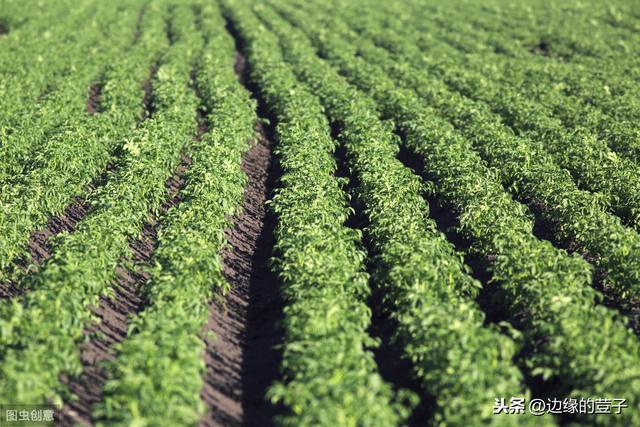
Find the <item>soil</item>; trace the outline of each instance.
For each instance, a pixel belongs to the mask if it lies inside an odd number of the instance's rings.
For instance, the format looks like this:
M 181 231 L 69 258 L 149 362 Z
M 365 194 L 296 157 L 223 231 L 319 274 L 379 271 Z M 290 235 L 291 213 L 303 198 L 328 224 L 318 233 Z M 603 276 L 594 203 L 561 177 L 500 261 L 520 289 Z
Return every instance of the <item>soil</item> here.
M 618 311 L 628 318 L 626 326 L 632 329 L 637 336 L 640 337 L 640 304 L 636 303 L 628 303 L 623 301 L 618 298 L 613 290 L 605 286 L 606 272 L 594 272 L 592 282 L 592 286 L 603 295 L 602 301 L 596 301 L 597 304 L 602 304 L 607 307 Z M 557 239 L 554 231 L 560 228 L 560 224 L 546 219 L 545 218 L 549 217 L 548 210 L 544 205 L 536 201 L 525 200 L 526 204 L 530 206 L 535 215 L 534 231 L 534 235 L 542 240 L 548 240 L 555 246 L 559 248 L 564 249 L 570 254 L 576 253 L 580 247 L 576 241 L 567 239 L 560 241 Z M 588 253 L 582 253 L 581 255 L 586 261 L 592 265 L 597 265 L 598 258 Z
M 112 349 L 114 345 L 123 341 L 126 336 L 130 316 L 139 312 L 144 305 L 142 300 L 138 294 L 140 285 L 148 276 L 130 269 L 118 267 L 114 298 L 101 297 L 98 307 L 93 308 L 92 312 L 100 321 L 85 331 L 85 335 L 93 337 L 81 346 L 81 357 L 83 365 L 83 374 L 78 378 L 62 377 L 62 382 L 68 385 L 69 389 L 78 399 L 66 403 L 62 411 L 59 425 L 65 426 L 80 425 L 88 426 L 93 424 L 91 419 L 92 407 L 102 399 L 102 392 L 106 379 L 101 363 L 115 359 Z M 145 228 L 142 238 L 134 243 L 132 247 L 141 263 L 149 263 L 155 237 L 154 228 L 150 226 Z
M 249 80 L 247 62 L 246 57 L 238 51 L 236 51 L 234 70 L 238 77 L 240 83 L 246 86 Z
M 201 397 L 207 406 L 207 412 L 200 422 L 200 426 L 269 426 L 278 410 L 265 399 L 266 391 L 278 376 L 282 356 L 278 346 L 282 341 L 282 331 L 279 326 L 284 306 L 279 290 L 277 277 L 270 269 L 269 260 L 273 254 L 275 219 L 265 204 L 272 194 L 279 172 L 272 150 L 273 127 L 263 125 L 263 120 L 258 120 L 256 127 L 258 141 L 243 156 L 241 166 L 248 178 L 244 193 L 243 212 L 233 219 L 233 227 L 225 232 L 229 245 L 222 253 L 223 273 L 231 288 L 228 295 L 213 302 L 210 307 L 210 316 L 204 331 L 212 331 L 214 336 L 206 339 L 207 348 L 204 358 L 207 370 Z M 236 40 L 236 57 L 234 69 L 240 82 L 258 99 L 258 115 L 263 118 L 273 119 L 258 94 L 258 89 L 250 83 L 248 64 L 241 45 L 240 39 L 228 21 L 227 29 Z
M 0 283 L 0 300 L 13 298 L 20 295 L 25 292 L 25 289 L 18 287 L 13 281 L 9 281 L 4 283 Z
M 8 34 L 9 30 L 7 26 L 4 23 L 0 22 L 0 36 Z
M 140 238 L 131 243 L 130 248 L 133 255 L 131 260 L 124 260 L 116 271 L 116 280 L 113 287 L 115 294 L 114 298 L 101 297 L 99 305 L 91 310 L 99 320 L 85 330 L 84 335 L 92 337 L 81 346 L 81 358 L 83 365 L 83 373 L 77 378 L 62 377 L 62 382 L 67 384 L 74 397 L 63 406 L 59 425 L 68 426 L 79 424 L 89 426 L 93 424 L 91 417 L 92 407 L 102 399 L 103 389 L 107 379 L 102 364 L 115 358 L 114 346 L 126 338 L 130 319 L 144 308 L 145 304 L 141 296 L 141 287 L 148 278 L 148 274 L 143 269 L 151 264 L 152 255 L 157 242 L 157 234 L 160 224 L 156 219 L 144 225 Z M 177 205 L 181 199 L 181 190 L 185 184 L 184 174 L 193 161 L 190 157 L 183 154 L 179 165 L 172 176 L 165 184 L 168 196 L 161 206 L 161 213 L 165 213 L 173 206 Z M 151 77 L 142 84 L 145 91 L 144 104 L 144 119 L 152 115 L 152 96 Z M 198 111 L 198 127 L 193 139 L 199 142 L 207 128 L 202 111 Z M 150 69 L 151 76 L 155 76 L 156 66 Z
M 471 245 L 470 241 L 458 232 L 459 224 L 459 215 L 454 208 L 444 203 L 433 194 L 425 194 L 424 196 L 429 206 L 429 216 L 436 224 L 437 229 L 445 235 L 447 239 L 454 247 L 456 251 L 464 255 L 464 263 L 471 268 L 471 275 L 482 284 L 476 301 L 485 315 L 485 325 L 494 324 L 509 320 L 509 315 L 506 309 L 506 305 L 502 300 L 500 286 L 491 282 L 492 274 L 489 267 L 495 260 L 495 254 L 484 257 L 474 254 L 470 249 Z M 399 160 L 425 181 L 434 181 L 434 178 L 427 175 L 424 168 L 424 159 L 419 155 L 410 151 L 405 147 L 401 146 L 398 156 Z
M 368 302 L 373 314 L 371 326 L 368 331 L 370 335 L 380 340 L 380 346 L 373 349 L 374 356 L 381 378 L 397 392 L 401 390 L 410 391 L 421 398 L 416 407 L 406 406 L 412 411 L 406 424 L 410 427 L 424 425 L 425 420 L 430 419 L 433 415 L 435 407 L 435 398 L 425 393 L 418 381 L 415 380 L 412 362 L 403 356 L 402 351 L 393 341 L 392 335 L 395 328 L 393 321 L 383 312 L 382 296 L 379 291 L 374 290 Z
M 207 346 L 205 357 L 207 373 L 201 396 L 208 408 L 208 412 L 201 422 L 200 426 L 269 426 L 275 410 L 264 398 L 267 389 L 277 376 L 281 355 L 275 347 L 281 340 L 281 334 L 277 326 L 283 306 L 277 285 L 277 277 L 268 269 L 274 243 L 273 233 L 275 221 L 267 209 L 266 202 L 270 196 L 275 174 L 270 141 L 260 123 L 257 128 L 261 138 L 245 155 L 242 161 L 242 168 L 249 178 L 244 195 L 244 212 L 235 218 L 233 228 L 225 232 L 231 247 L 222 254 L 224 276 L 232 287 L 226 299 L 211 305 L 209 320 L 205 330 L 214 332 L 215 338 L 206 338 Z
M 206 340 L 207 348 L 204 359 L 208 368 L 201 396 L 209 409 L 200 424 L 204 426 L 232 425 L 269 425 L 277 409 L 264 399 L 266 391 L 278 375 L 281 356 L 278 345 L 282 340 L 282 334 L 277 325 L 282 315 L 283 304 L 277 285 L 277 279 L 268 266 L 273 251 L 275 221 L 266 206 L 277 176 L 275 164 L 271 150 L 270 131 L 259 122 L 256 126 L 260 139 L 243 157 L 242 167 L 249 179 L 244 196 L 244 212 L 236 217 L 232 229 L 224 231 L 231 246 L 222 253 L 223 273 L 231 286 L 230 294 L 210 304 L 210 319 L 204 330 L 214 332 L 215 338 Z M 158 223 L 146 224 L 141 238 L 132 243 L 133 262 L 123 262 L 117 271 L 114 298 L 101 298 L 99 306 L 91 309 L 100 320 L 84 332 L 90 338 L 81 348 L 81 356 L 84 366 L 82 375 L 77 378 L 62 378 L 78 400 L 65 403 L 59 425 L 92 425 L 91 414 L 92 406 L 101 400 L 106 379 L 102 363 L 117 357 L 113 346 L 125 340 L 130 317 L 144 309 L 145 303 L 140 296 L 140 287 L 148 277 L 139 267 L 149 264 L 156 241 Z M 162 207 L 164 211 L 179 202 L 179 191 L 184 183 L 182 175 L 190 163 L 189 157 L 183 157 L 183 163 L 167 185 L 172 196 Z M 145 119 L 153 115 L 152 88 L 150 80 L 143 84 L 145 92 Z M 237 56 L 236 70 L 242 83 L 247 83 L 246 60 L 240 52 Z M 206 130 L 201 111 L 198 129 L 199 136 Z
M 618 311 L 627 317 L 626 326 L 632 329 L 635 334 L 640 338 L 640 303 L 628 303 L 621 300 L 616 296 L 615 292 L 604 284 L 605 274 L 594 274 L 593 285 L 595 289 L 602 293 L 603 297 L 602 304 L 607 307 Z M 585 257 L 586 261 L 593 262 L 593 260 L 589 261 L 589 257 Z
M 94 83 L 89 87 L 86 108 L 87 113 L 92 115 L 100 112 L 101 93 L 103 88 L 102 84 L 98 83 Z
M 62 215 L 50 219 L 46 227 L 33 234 L 28 245 L 28 250 L 32 258 L 33 263 L 39 266 L 46 260 L 52 256 L 51 250 L 48 241 L 51 237 L 63 232 L 72 232 L 79 221 L 85 217 L 88 212 L 89 207 L 85 200 L 80 197 L 76 197 L 74 203 L 67 207 Z

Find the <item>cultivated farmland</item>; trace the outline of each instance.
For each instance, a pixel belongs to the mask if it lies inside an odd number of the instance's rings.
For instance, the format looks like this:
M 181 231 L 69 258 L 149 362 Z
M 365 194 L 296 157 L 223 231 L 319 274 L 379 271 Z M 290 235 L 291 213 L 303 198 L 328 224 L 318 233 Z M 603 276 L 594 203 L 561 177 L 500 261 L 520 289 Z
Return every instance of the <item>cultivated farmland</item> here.
M 24 425 L 99 426 L 640 426 L 640 3 L 633 1 L 401 0 L 389 3 L 370 0 L 75 0 L 0 0 L 0 426 Z

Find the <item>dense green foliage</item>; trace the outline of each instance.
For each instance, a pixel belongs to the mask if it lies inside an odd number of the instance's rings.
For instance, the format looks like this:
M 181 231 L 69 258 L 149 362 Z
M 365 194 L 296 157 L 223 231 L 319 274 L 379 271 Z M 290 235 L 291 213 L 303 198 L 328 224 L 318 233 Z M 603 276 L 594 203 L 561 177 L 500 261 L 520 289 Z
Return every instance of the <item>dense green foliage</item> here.
M 399 0 L 391 3 L 368 0 L 188 0 L 42 1 L 0 0 L 0 403 L 65 405 L 77 398 L 68 383 L 85 373 L 84 344 L 103 338 L 91 333 L 98 305 L 116 303 L 119 271 L 144 271 L 132 289 L 142 304 L 125 319 L 127 328 L 101 368 L 100 401 L 87 411 L 96 426 L 198 425 L 216 407 L 202 394 L 206 383 L 225 382 L 205 370 L 205 330 L 214 301 L 223 301 L 234 282 L 224 256 L 230 228 L 243 218 L 247 176 L 243 157 L 259 138 L 272 138 L 267 150 L 278 168 L 267 169 L 269 221 L 275 222 L 270 268 L 284 307 L 276 331 L 281 360 L 262 396 L 273 408 L 273 420 L 254 420 L 246 378 L 233 378 L 244 390 L 226 390 L 247 424 L 295 426 L 395 426 L 640 425 L 640 61 L 640 9 L 636 1 Z M 495 399 L 525 398 L 626 398 L 622 414 L 495 415 Z M 88 206 L 70 231 L 59 232 L 66 211 L 78 199 Z M 135 242 L 152 229 L 150 265 L 136 257 Z M 253 336 L 242 337 L 237 351 L 246 357 Z M 246 262 L 253 265 L 258 249 L 246 247 Z M 247 290 L 250 308 L 265 303 Z M 181 184 L 172 190 L 167 183 L 179 172 Z M 48 252 L 36 266 L 30 253 Z
M 330 136 L 329 125 L 318 100 L 296 81 L 292 70 L 282 63 L 276 38 L 262 27 L 249 9 L 242 7 L 227 7 L 235 26 L 245 41 L 252 75 L 276 120 L 277 156 L 282 169 L 281 186 L 270 203 L 278 219 L 275 265 L 282 280 L 282 292 L 285 298 L 284 329 L 283 382 L 276 384 L 270 391 L 271 398 L 284 404 L 290 411 L 279 420 L 285 425 L 300 426 L 331 425 L 395 425 L 404 414 L 399 413 L 401 408 L 392 403 L 392 389 L 380 378 L 370 349 L 377 342 L 366 333 L 370 320 L 370 311 L 365 302 L 369 293 L 367 275 L 364 269 L 364 253 L 355 245 L 361 233 L 344 225 L 349 213 L 346 195 L 341 187 L 341 179 L 334 177 L 336 162 L 332 155 L 336 143 Z
M 5 238 L 0 243 L 0 278 L 6 278 L 10 262 L 24 253 L 31 233 L 44 225 L 51 216 L 59 215 L 84 188 L 102 174 L 116 151 L 122 148 L 126 134 L 134 128 L 143 114 L 143 89 L 141 82 L 149 77 L 150 70 L 162 51 L 166 48 L 165 15 L 157 6 L 145 8 L 138 24 L 139 34 L 134 45 L 130 45 L 137 16 L 129 11 L 125 16 L 129 21 L 118 21 L 112 25 L 122 31 L 117 40 L 120 44 L 109 44 L 108 56 L 104 58 L 103 70 L 97 71 L 95 66 L 85 67 L 86 81 L 71 79 L 63 83 L 69 88 L 60 88 L 48 94 L 36 113 L 39 117 L 30 117 L 25 128 L 11 133 L 1 146 L 9 160 L 1 164 L 8 169 L 0 171 L 0 202 L 5 208 L 0 213 L 0 231 Z M 101 75 L 100 112 L 93 117 L 86 112 L 87 88 L 91 80 Z
M 483 328 L 484 317 L 473 300 L 479 286 L 462 266 L 460 257 L 428 217 L 429 208 L 419 192 L 422 188 L 417 177 L 396 158 L 397 146 L 389 125 L 378 120 L 372 101 L 359 94 L 316 56 L 296 31 L 278 19 L 271 28 L 282 37 L 284 50 L 303 80 L 309 83 L 324 102 L 330 117 L 341 125 L 339 139 L 344 143 L 355 176 L 360 184 L 355 190 L 361 205 L 365 206 L 369 224 L 367 231 L 378 256 L 376 278 L 389 305 L 390 316 L 398 323 L 396 339 L 415 366 L 415 374 L 429 393 L 437 397 L 442 414 L 437 415 L 437 420 L 463 424 L 478 417 L 498 425 L 525 425 L 534 421 L 530 418 L 514 419 L 492 417 L 492 409 L 486 405 L 486 394 L 515 396 L 524 395 L 521 375 L 511 362 L 514 355 L 514 344 L 492 328 Z M 544 420 L 535 420 L 536 425 L 544 425 Z M 476 395 L 468 392 L 478 386 Z
M 163 221 L 155 253 L 156 265 L 144 290 L 144 297 L 151 305 L 133 321 L 129 338 L 118 348 L 120 356 L 111 366 L 112 378 L 105 387 L 105 402 L 97 413 L 106 425 L 161 425 L 165 420 L 176 419 L 195 424 L 202 415 L 202 405 L 199 398 L 204 368 L 202 353 L 204 345 L 199 333 L 206 323 L 212 294 L 229 288 L 222 276 L 219 253 L 225 242 L 223 230 L 230 225 L 229 218 L 239 211 L 246 177 L 240 168 L 241 155 L 249 148 L 255 121 L 255 104 L 239 83 L 233 69 L 235 54 L 233 38 L 217 29 L 224 25 L 219 11 L 210 4 L 203 4 L 199 16 L 206 42 L 196 66 L 196 84 L 207 112 L 208 131 L 204 134 L 191 155 L 192 162 L 185 176 L 187 184 L 182 192 L 182 202 L 169 210 Z
M 380 66 L 390 74 L 398 77 L 404 85 L 414 89 L 474 143 L 474 147 L 485 161 L 500 170 L 502 183 L 531 205 L 545 207 L 537 212 L 554 226 L 558 242 L 571 241 L 585 254 L 595 257 L 599 274 L 607 273 L 606 282 L 624 298 L 636 301 L 640 287 L 640 260 L 636 255 L 640 249 L 640 236 L 634 231 L 624 227 L 616 217 L 608 214 L 602 198 L 585 191 L 580 191 L 567 174 L 555 163 L 555 159 L 547 153 L 531 138 L 517 136 L 500 121 L 500 116 L 488 110 L 486 105 L 472 101 L 451 90 L 440 80 L 416 73 L 418 69 L 399 64 L 386 52 L 366 41 L 360 41 L 357 47 L 363 56 Z
M 179 164 L 181 152 L 191 146 L 197 123 L 195 111 L 198 102 L 190 82 L 191 62 L 195 53 L 191 46 L 199 42 L 189 8 L 176 8 L 171 15 L 175 43 L 164 55 L 153 83 L 155 113 L 128 137 L 124 149 L 127 153 L 118 168 L 110 174 L 108 182 L 90 195 L 93 211 L 78 226 L 75 233 L 60 235 L 56 241 L 55 254 L 40 271 L 24 279 L 31 292 L 0 305 L 0 354 L 2 358 L 0 400 L 9 401 L 41 402 L 48 398 L 58 399 L 64 389 L 57 380 L 60 373 L 78 374 L 82 366 L 77 346 L 84 339 L 83 330 L 93 317 L 87 306 L 97 305 L 100 295 L 107 295 L 119 260 L 130 255 L 129 241 L 139 235 L 151 212 L 157 212 L 166 196 L 165 182 Z
M 634 393 L 635 406 L 640 399 L 636 362 L 640 356 L 640 347 L 634 334 L 627 330 L 615 313 L 594 305 L 595 293 L 589 286 L 589 272 L 584 262 L 568 258 L 531 234 L 532 224 L 524 211 L 516 207 L 511 199 L 503 198 L 500 206 L 502 187 L 481 162 L 480 156 L 471 149 L 470 143 L 454 132 L 452 125 L 447 123 L 412 93 L 396 87 L 392 81 L 376 68 L 348 53 L 351 48 L 333 34 L 305 19 L 302 14 L 292 12 L 299 27 L 323 33 L 316 39 L 324 56 L 336 63 L 353 82 L 371 93 L 386 116 L 393 118 L 406 135 L 408 145 L 424 156 L 427 172 L 435 178 L 436 192 L 442 191 L 443 197 L 459 210 L 462 230 L 473 241 L 472 249 L 489 259 L 493 253 L 493 279 L 503 287 L 505 301 L 515 321 L 525 323 L 531 348 L 538 347 L 526 362 L 527 368 L 546 377 L 556 377 L 567 384 L 566 393 L 578 395 L 586 391 L 592 396 L 616 389 L 620 393 Z M 606 324 L 614 328 L 604 337 L 597 328 Z M 492 189 L 488 199 L 479 199 L 482 191 Z M 625 250 L 632 262 L 638 251 Z M 598 354 L 598 348 L 608 348 L 608 354 Z M 599 379 L 606 373 L 608 381 L 605 385 Z M 499 148 L 498 140 L 493 140 L 492 148 Z M 541 180 L 536 183 L 549 185 L 549 180 Z M 473 134 L 474 141 L 484 136 Z M 627 413 L 630 421 L 636 414 Z M 543 336 L 547 344 L 539 345 Z M 619 356 L 611 359 L 613 351 Z M 520 173 L 527 171 L 521 167 Z

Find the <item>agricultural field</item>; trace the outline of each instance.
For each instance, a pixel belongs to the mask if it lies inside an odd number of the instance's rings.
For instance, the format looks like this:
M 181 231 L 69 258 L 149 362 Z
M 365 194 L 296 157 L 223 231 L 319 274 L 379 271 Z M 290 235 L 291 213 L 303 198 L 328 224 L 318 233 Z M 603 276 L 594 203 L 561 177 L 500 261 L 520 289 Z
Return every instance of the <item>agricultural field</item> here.
M 636 1 L 374 0 L 57 0 L 0 0 L 0 426 L 452 426 L 640 426 L 640 4 Z

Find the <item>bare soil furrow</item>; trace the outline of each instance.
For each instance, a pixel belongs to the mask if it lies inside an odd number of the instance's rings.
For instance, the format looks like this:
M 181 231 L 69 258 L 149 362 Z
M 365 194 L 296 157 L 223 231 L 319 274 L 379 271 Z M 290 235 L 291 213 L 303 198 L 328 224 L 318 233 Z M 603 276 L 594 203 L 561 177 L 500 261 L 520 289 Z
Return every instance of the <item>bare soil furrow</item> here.
M 89 211 L 89 206 L 84 199 L 80 197 L 76 197 L 74 202 L 66 208 L 64 214 L 50 219 L 46 227 L 33 234 L 28 245 L 28 250 L 33 263 L 38 266 L 51 257 L 51 249 L 49 241 L 52 237 L 63 232 L 73 232 L 78 222 L 84 218 Z
M 78 378 L 63 378 L 69 389 L 79 399 L 67 402 L 62 411 L 60 425 L 69 426 L 78 424 L 83 425 L 92 425 L 91 416 L 92 406 L 101 400 L 103 387 L 107 379 L 100 363 L 115 358 L 114 353 L 111 349 L 114 345 L 123 341 L 126 336 L 129 316 L 140 311 L 144 303 L 137 293 L 138 285 L 148 278 L 146 274 L 119 267 L 117 271 L 117 279 L 114 289 L 116 295 L 112 298 L 101 297 L 99 306 L 91 310 L 100 321 L 85 331 L 86 336 L 92 337 L 81 346 L 81 356 L 83 364 L 83 374 Z M 153 238 L 150 226 L 142 238 L 133 245 L 150 246 L 146 243 Z M 148 251 L 149 258 L 152 251 Z
M 157 63 L 150 67 L 149 72 L 149 78 L 140 83 L 144 93 L 142 105 L 143 105 L 143 110 L 141 116 L 141 120 L 143 121 L 152 117 L 155 111 L 155 107 L 153 103 L 153 92 L 152 81 L 156 74 L 158 67 Z
M 626 325 L 633 330 L 638 337 L 640 337 L 640 304 L 636 303 L 635 304 L 622 301 L 616 296 L 615 290 L 608 288 L 605 284 L 606 272 L 594 272 L 592 286 L 601 293 L 603 297 L 601 302 L 604 306 L 618 311 L 628 318 Z M 572 254 L 576 252 L 578 248 L 578 244 L 574 241 L 570 240 L 560 240 L 555 237 L 554 230 L 561 229 L 561 224 L 557 221 L 550 221 L 545 218 L 550 217 L 547 207 L 540 203 L 527 201 L 535 216 L 534 233 L 538 238 L 551 241 L 558 248 L 565 249 L 568 253 Z M 582 253 L 581 256 L 588 262 L 593 265 L 597 265 L 598 258 L 588 253 Z
M 91 116 L 100 112 L 101 108 L 100 109 L 101 96 L 103 85 L 100 83 L 93 83 L 88 90 L 88 97 L 86 106 L 86 110 Z
M 113 346 L 125 340 L 131 317 L 141 311 L 145 304 L 140 295 L 141 286 L 149 277 L 144 268 L 151 265 L 152 255 L 157 242 L 157 234 L 160 224 L 156 219 L 144 225 L 141 236 L 130 245 L 131 260 L 124 260 L 116 270 L 116 280 L 113 286 L 114 297 L 101 296 L 99 306 L 91 308 L 98 321 L 84 331 L 88 339 L 81 347 L 81 357 L 83 364 L 83 373 L 77 378 L 63 377 L 62 382 L 67 384 L 74 397 L 64 405 L 59 425 L 70 426 L 78 424 L 88 426 L 93 424 L 91 418 L 92 407 L 101 400 L 106 377 L 101 363 L 112 360 L 117 356 Z M 182 163 L 165 185 L 168 191 L 169 196 L 162 204 L 161 212 L 163 213 L 180 202 L 180 191 L 185 183 L 183 176 L 192 160 L 186 154 L 182 159 Z
M 266 206 L 275 178 L 275 166 L 272 158 L 271 145 L 262 125 L 258 124 L 257 129 L 262 138 L 245 155 L 242 161 L 242 168 L 249 178 L 245 189 L 243 213 L 235 217 L 233 228 L 225 231 L 230 247 L 222 253 L 224 276 L 232 288 L 227 296 L 211 305 L 209 322 L 204 330 L 214 332 L 214 337 L 206 338 L 207 348 L 205 358 L 207 373 L 201 396 L 208 406 L 208 412 L 201 422 L 200 426 L 212 426 L 269 425 L 274 410 L 264 397 L 266 390 L 276 377 L 281 355 L 275 347 L 282 337 L 276 323 L 281 318 L 282 306 L 276 277 L 269 269 L 268 261 L 272 254 L 274 242 L 273 231 L 275 223 Z
M 504 303 L 500 303 L 501 298 L 498 286 L 491 282 L 491 273 L 488 268 L 493 259 L 494 255 L 483 258 L 469 251 L 471 242 L 457 231 L 460 224 L 458 219 L 459 215 L 452 207 L 445 204 L 431 193 L 423 195 L 429 206 L 429 216 L 436 224 L 438 230 L 443 233 L 456 250 L 464 255 L 464 263 L 471 268 L 472 276 L 482 284 L 479 294 L 476 300 L 485 315 L 485 324 L 498 323 L 509 319 Z M 424 159 L 401 146 L 399 151 L 398 158 L 402 163 L 425 181 L 432 181 L 432 177 L 427 176 L 424 171 Z
M 264 126 L 259 119 L 256 128 L 259 138 L 258 142 L 244 154 L 241 166 L 248 178 L 244 193 L 243 212 L 233 219 L 233 227 L 225 232 L 229 245 L 222 253 L 223 273 L 230 286 L 230 291 L 226 297 L 219 297 L 210 307 L 210 318 L 204 330 L 214 334 L 205 338 L 207 347 L 204 357 L 207 371 L 201 397 L 209 409 L 199 425 L 204 426 L 269 426 L 276 410 L 265 398 L 267 388 L 277 379 L 281 358 L 278 346 L 282 341 L 282 333 L 278 324 L 282 317 L 283 303 L 279 292 L 277 276 L 270 270 L 269 260 L 273 253 L 275 220 L 266 203 L 270 197 L 279 174 L 272 150 L 273 128 Z M 247 60 L 237 45 L 235 71 L 241 84 L 245 85 L 258 100 L 258 114 L 262 117 L 269 117 L 268 111 L 249 82 Z

